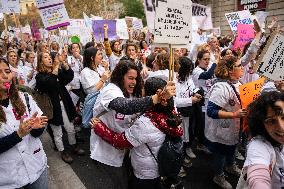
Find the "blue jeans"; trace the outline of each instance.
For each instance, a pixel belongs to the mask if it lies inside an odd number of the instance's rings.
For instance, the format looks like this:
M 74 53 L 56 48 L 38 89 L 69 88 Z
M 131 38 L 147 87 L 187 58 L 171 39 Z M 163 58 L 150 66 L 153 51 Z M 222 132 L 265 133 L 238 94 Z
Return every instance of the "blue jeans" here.
M 49 168 L 46 168 L 40 176 L 34 183 L 30 184 L 27 185 L 22 188 L 24 189 L 48 189 L 48 171 L 47 169 Z
M 236 145 L 227 145 L 215 142 L 212 142 L 208 140 L 206 140 L 206 144 L 208 148 L 213 154 L 213 168 L 215 175 L 219 175 L 223 174 L 224 167 L 227 166 L 232 166 L 235 162 L 235 153 Z

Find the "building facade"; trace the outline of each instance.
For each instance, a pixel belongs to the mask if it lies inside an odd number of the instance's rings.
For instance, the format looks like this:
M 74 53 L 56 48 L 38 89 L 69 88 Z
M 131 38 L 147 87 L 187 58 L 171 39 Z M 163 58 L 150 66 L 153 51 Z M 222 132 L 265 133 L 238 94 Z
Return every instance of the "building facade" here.
M 252 13 L 259 10 L 268 12 L 270 14 L 269 15 L 266 20 L 267 23 L 270 23 L 273 17 L 275 16 L 278 18 L 280 26 L 284 27 L 284 0 L 202 0 L 198 1 L 192 1 L 198 3 L 212 7 L 212 14 L 213 26 L 216 27 L 220 27 L 223 35 L 230 34 L 231 30 L 227 21 L 225 17 L 225 13 L 233 12 L 246 9 L 249 9 Z

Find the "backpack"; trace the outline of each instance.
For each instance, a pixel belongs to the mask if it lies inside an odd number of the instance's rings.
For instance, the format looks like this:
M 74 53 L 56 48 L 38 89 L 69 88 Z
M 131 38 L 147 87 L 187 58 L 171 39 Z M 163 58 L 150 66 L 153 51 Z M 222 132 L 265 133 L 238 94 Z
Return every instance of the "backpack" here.
M 184 158 L 183 147 L 183 142 L 181 138 L 182 137 L 174 137 L 167 135 L 163 143 L 158 152 L 157 159 L 154 155 L 147 143 L 146 145 L 149 150 L 151 154 L 157 162 L 158 166 L 159 173 L 161 177 L 176 177 L 179 173 L 183 163 Z
M 93 108 L 96 102 L 97 98 L 100 93 L 100 91 L 96 91 L 96 92 L 90 94 L 89 93 L 85 99 L 82 111 L 82 126 L 85 128 L 89 128 L 90 126 L 89 122 L 90 122 L 93 117 Z

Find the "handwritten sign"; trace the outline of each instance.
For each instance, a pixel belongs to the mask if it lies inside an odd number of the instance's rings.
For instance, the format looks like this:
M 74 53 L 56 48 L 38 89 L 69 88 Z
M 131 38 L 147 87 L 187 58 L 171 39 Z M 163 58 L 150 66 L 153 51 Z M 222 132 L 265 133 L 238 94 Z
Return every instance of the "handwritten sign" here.
M 208 30 L 213 28 L 211 12 L 211 7 L 209 7 L 202 5 L 194 3 L 192 5 L 192 15 L 196 21 L 199 29 Z
M 237 26 L 239 23 L 242 24 L 253 24 L 253 21 L 251 13 L 247 10 L 242 11 L 234 12 L 230 13 L 226 13 L 225 16 L 229 24 L 232 31 L 236 32 L 237 30 Z
M 68 15 L 65 7 L 64 4 L 60 4 L 58 5 L 42 9 L 38 10 L 40 11 L 40 15 L 44 24 L 45 28 L 48 30 L 52 30 L 57 28 L 60 27 L 66 26 L 70 24 L 69 21 L 69 17 Z
M 19 0 L 1 0 L 2 8 L 1 12 L 6 13 L 20 13 L 20 4 Z
M 93 23 L 93 30 L 95 39 L 98 43 L 98 41 L 103 41 L 104 35 L 104 31 L 103 27 L 105 23 L 106 24 L 108 25 L 108 36 L 109 40 L 115 40 L 117 38 L 116 29 L 116 20 L 94 20 Z
M 240 86 L 239 89 L 240 93 L 240 97 L 243 109 L 244 108 L 245 108 L 252 102 L 260 95 L 260 91 L 265 82 L 265 78 L 261 78 L 257 80 Z
M 152 32 L 154 31 L 155 17 L 155 1 L 151 0 L 144 0 L 144 7 L 147 23 L 148 30 Z
M 27 25 L 21 28 L 23 34 L 24 33 L 31 35 L 32 34 L 30 25 L 28 23 Z
M 243 50 L 244 46 L 249 42 L 253 40 L 255 36 L 254 32 L 253 25 L 242 24 L 238 24 L 237 28 L 238 28 L 237 32 L 238 34 L 234 44 L 233 49 L 241 48 L 239 49 Z
M 125 19 L 116 19 L 117 23 L 116 21 L 116 32 L 120 39 L 129 39 L 127 28 L 127 23 L 126 25 Z
M 167 0 L 167 2 L 159 2 L 158 6 L 156 6 L 155 28 L 154 35 L 155 35 L 154 42 L 157 43 L 180 44 L 189 44 L 191 41 L 191 32 L 192 28 L 191 23 L 192 14 L 191 1 L 189 0 L 185 0 L 181 2 L 174 0 Z
M 70 24 L 69 26 L 74 27 L 85 27 L 85 23 L 84 19 L 71 19 L 69 20 Z
M 257 63 L 256 70 L 259 74 L 267 77 L 274 81 L 277 81 L 284 80 L 284 35 L 280 34 L 273 34 L 270 38 L 262 53 L 259 58 Z
M 141 19 L 134 19 L 133 22 L 133 29 L 136 30 L 142 30 L 143 28 L 143 24 Z
M 92 41 L 92 36 L 89 30 L 86 26 L 82 27 L 73 27 L 69 26 L 67 27 L 68 35 L 71 36 L 78 36 L 80 38 L 80 42 L 84 45 L 89 42 Z
M 255 1 L 247 0 L 238 0 L 238 10 L 254 10 L 252 11 L 266 9 L 266 0 L 259 0 Z
M 53 5 L 60 4 L 64 3 L 64 0 L 36 0 L 35 2 L 37 7 L 40 8 L 41 8 Z

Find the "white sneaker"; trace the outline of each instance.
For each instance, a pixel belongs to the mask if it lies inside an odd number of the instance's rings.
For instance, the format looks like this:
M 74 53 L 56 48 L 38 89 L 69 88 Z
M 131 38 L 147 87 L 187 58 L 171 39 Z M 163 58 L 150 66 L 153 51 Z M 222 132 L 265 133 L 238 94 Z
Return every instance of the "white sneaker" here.
M 191 148 L 187 148 L 186 151 L 186 155 L 191 158 L 193 159 L 197 157 L 196 156 L 193 152 Z
M 201 151 L 202 151 L 207 154 L 212 154 L 212 152 L 210 152 L 208 148 L 202 144 L 197 144 L 196 149 L 196 150 Z
M 233 189 L 232 185 L 227 181 L 226 182 L 225 175 L 223 174 L 216 176 L 213 178 L 213 182 L 217 184 L 219 186 L 224 189 Z
M 183 167 L 182 166 L 178 175 L 178 177 L 184 178 L 183 177 L 187 176 L 187 174 Z
M 236 159 L 243 161 L 246 159 L 244 157 L 237 149 L 235 155 Z
M 231 166 L 225 167 L 225 171 L 238 177 L 241 175 L 241 168 L 240 170 L 236 164 L 234 164 Z

